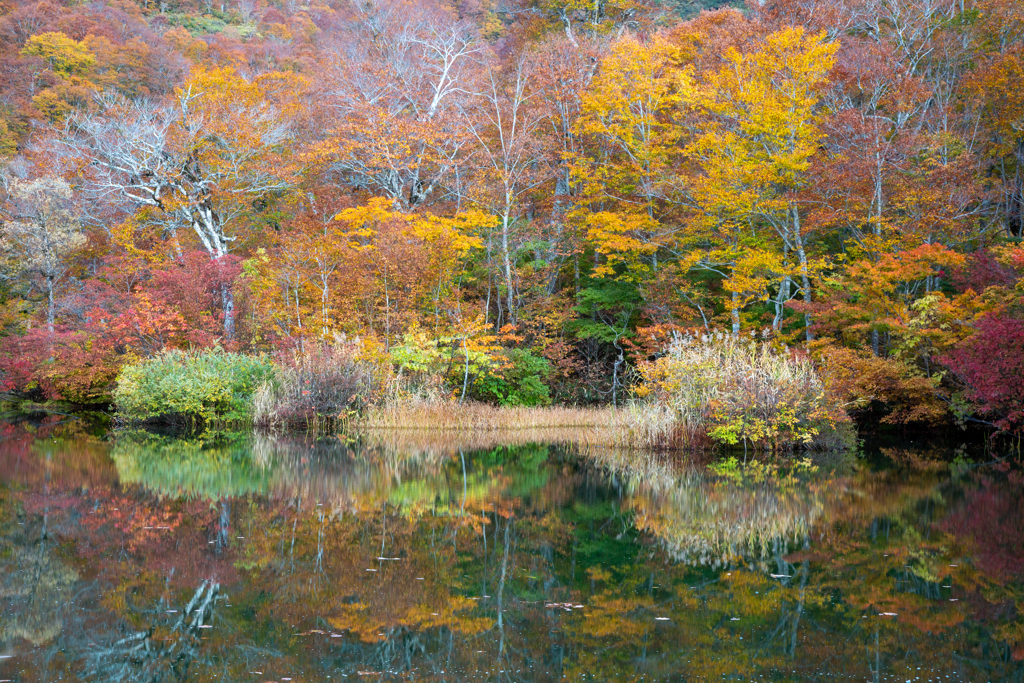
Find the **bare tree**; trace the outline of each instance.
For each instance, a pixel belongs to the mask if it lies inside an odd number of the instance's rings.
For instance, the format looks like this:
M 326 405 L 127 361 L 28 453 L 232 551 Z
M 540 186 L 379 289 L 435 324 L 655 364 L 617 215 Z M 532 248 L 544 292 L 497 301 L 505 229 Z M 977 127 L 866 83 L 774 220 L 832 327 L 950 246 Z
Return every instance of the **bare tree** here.
M 30 180 L 3 177 L 7 198 L 3 208 L 0 235 L 0 250 L 6 257 L 14 274 L 27 275 L 42 281 L 47 301 L 47 326 L 50 333 L 54 331 L 56 309 L 55 302 L 55 289 L 68 272 L 68 256 L 87 241 L 72 205 L 72 190 L 69 184 L 61 178 L 47 177 Z
M 428 3 L 411 4 L 386 1 L 352 5 L 349 25 L 334 36 L 334 59 L 324 68 L 324 115 L 330 129 L 323 150 L 332 170 L 348 185 L 367 189 L 405 208 L 421 205 L 433 198 L 466 155 L 466 103 L 471 96 L 477 69 L 476 56 L 483 50 L 470 23 L 454 21 L 446 12 Z
M 248 23 L 256 13 L 259 8 L 258 0 L 237 0 L 237 7 L 243 22 Z
M 526 60 L 520 59 L 504 75 L 489 70 L 486 89 L 480 96 L 481 105 L 473 118 L 472 132 L 479 146 L 484 182 L 476 184 L 483 191 L 471 193 L 474 200 L 494 213 L 500 221 L 500 248 L 505 289 L 506 322 L 514 324 L 516 320 L 516 284 L 514 276 L 515 246 L 511 233 L 515 224 L 524 218 L 524 196 L 548 178 L 541 172 L 544 153 L 538 134 L 542 119 L 539 110 L 533 106 Z
M 87 674 L 90 678 L 115 683 L 134 681 L 156 682 L 186 679 L 189 666 L 198 655 L 201 644 L 200 629 L 210 628 L 219 594 L 219 583 L 204 580 L 180 614 L 171 624 L 161 624 L 162 630 L 168 633 L 165 637 L 155 638 L 156 625 L 129 634 L 108 645 L 95 644 L 87 656 Z M 161 605 L 157 613 L 167 614 L 165 605 Z
M 291 136 L 289 122 L 271 102 L 218 102 L 218 106 L 206 107 L 208 96 L 189 87 L 170 104 L 127 100 L 113 93 L 97 97 L 95 112 L 78 112 L 69 118 L 57 141 L 58 151 L 80 163 L 86 179 L 85 189 L 96 201 L 117 204 L 130 214 L 142 208 L 152 209 L 148 215 L 159 222 L 179 256 L 181 252 L 178 231 L 190 228 L 212 260 L 223 259 L 230 251 L 231 243 L 238 238 L 236 220 L 251 208 L 254 201 L 288 187 L 270 156 Z M 222 286 L 225 338 L 232 339 L 234 334 L 234 299 L 229 285 Z

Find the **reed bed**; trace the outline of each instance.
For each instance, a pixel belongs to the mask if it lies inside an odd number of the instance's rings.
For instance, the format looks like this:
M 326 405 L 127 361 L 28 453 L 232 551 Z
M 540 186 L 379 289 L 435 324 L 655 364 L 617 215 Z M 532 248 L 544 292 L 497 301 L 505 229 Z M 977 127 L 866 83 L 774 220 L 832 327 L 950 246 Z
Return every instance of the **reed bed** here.
M 570 444 L 586 448 L 673 450 L 702 443 L 696 435 L 680 430 L 669 411 L 658 405 L 635 403 L 619 408 L 547 407 L 502 407 L 485 404 L 407 400 L 370 409 L 350 426 L 369 444 L 384 444 L 416 451 L 453 451 L 491 448 L 503 445 L 512 446 L 538 442 Z

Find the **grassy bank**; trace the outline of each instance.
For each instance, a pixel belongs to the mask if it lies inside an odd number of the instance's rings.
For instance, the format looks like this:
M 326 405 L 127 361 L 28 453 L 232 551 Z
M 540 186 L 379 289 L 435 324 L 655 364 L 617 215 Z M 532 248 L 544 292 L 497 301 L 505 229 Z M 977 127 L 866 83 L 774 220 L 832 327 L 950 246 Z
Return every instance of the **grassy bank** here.
M 769 453 L 851 446 L 854 434 L 851 422 L 807 358 L 762 343 L 721 335 L 702 338 L 677 338 L 658 359 L 640 365 L 641 379 L 632 389 L 633 397 L 618 407 L 514 406 L 458 400 L 459 392 L 433 377 L 405 373 L 385 356 L 373 357 L 356 343 L 344 342 L 273 359 L 229 353 L 219 350 L 191 353 L 175 351 L 124 368 L 115 395 L 119 417 L 126 423 L 164 422 L 202 428 L 231 426 L 282 432 L 348 433 L 373 442 L 458 443 L 467 448 L 535 442 L 562 442 L 594 447 L 662 451 L 699 451 L 712 447 Z

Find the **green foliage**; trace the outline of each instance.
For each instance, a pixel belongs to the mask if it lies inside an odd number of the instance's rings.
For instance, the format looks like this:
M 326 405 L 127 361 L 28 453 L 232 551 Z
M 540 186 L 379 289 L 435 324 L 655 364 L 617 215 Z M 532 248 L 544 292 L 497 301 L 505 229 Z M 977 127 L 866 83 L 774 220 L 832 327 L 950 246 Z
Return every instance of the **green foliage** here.
M 250 422 L 253 414 L 253 396 L 259 386 L 273 377 L 274 366 L 267 357 L 230 353 L 216 348 L 200 352 L 168 351 L 156 357 L 125 366 L 118 376 L 114 397 L 119 416 L 131 422 L 149 420 L 182 421 L 192 426 Z
M 415 375 L 425 375 L 436 374 L 445 366 L 448 359 L 438 346 L 438 339 L 429 339 L 422 335 L 408 334 L 403 337 L 403 343 L 392 347 L 389 352 L 389 356 L 399 371 Z
M 610 343 L 617 339 L 618 331 L 628 327 L 634 311 L 642 305 L 643 299 L 635 285 L 625 281 L 606 279 L 596 279 L 588 281 L 588 286 L 581 289 L 577 297 L 577 312 L 580 317 L 573 324 L 575 336 L 580 339 L 593 339 Z
M 708 470 L 712 473 L 724 479 L 735 481 L 741 480 L 742 476 L 740 469 L 740 462 L 734 457 L 729 457 L 718 461 L 708 466 Z
M 502 353 L 504 362 L 496 367 L 489 369 L 476 378 L 473 388 L 474 397 L 482 400 L 495 402 L 503 406 L 542 406 L 551 404 L 549 389 L 544 383 L 544 379 L 550 375 L 551 369 L 550 363 L 545 359 L 534 355 L 526 349 L 505 349 Z
M 200 36 L 217 34 L 223 32 L 229 24 L 222 19 L 209 15 L 205 15 L 199 16 L 194 14 L 174 13 L 168 13 L 163 15 L 169 26 L 179 26 L 185 29 L 194 36 Z
M 177 497 L 218 499 L 256 494 L 266 494 L 271 471 L 253 464 L 251 442 L 240 435 L 217 434 L 215 438 L 172 438 L 137 430 L 119 432 L 110 455 L 117 468 L 119 481 L 123 484 L 139 484 L 161 495 Z
M 546 466 L 549 456 L 549 446 L 533 444 L 514 447 L 504 446 L 486 451 L 464 453 L 462 457 L 448 460 L 444 477 L 412 477 L 393 483 L 387 501 L 397 507 L 414 508 L 418 505 L 429 505 L 436 513 L 444 510 L 459 509 L 462 504 L 461 492 L 454 499 L 450 497 L 452 481 L 465 483 L 465 498 L 472 505 L 477 501 L 490 501 L 496 496 L 525 497 L 542 489 L 550 481 L 551 469 Z M 462 463 L 466 464 L 466 479 L 462 480 Z

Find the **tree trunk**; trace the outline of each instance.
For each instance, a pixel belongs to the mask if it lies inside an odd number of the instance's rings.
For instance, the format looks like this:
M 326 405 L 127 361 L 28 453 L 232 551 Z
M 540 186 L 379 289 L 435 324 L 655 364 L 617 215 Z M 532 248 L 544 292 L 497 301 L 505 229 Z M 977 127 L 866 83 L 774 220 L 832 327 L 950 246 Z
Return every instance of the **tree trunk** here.
M 512 518 L 510 517 L 506 520 L 504 534 L 504 551 L 502 560 L 497 599 L 498 607 L 498 627 L 501 634 L 501 641 L 499 645 L 499 654 L 503 653 L 504 647 L 503 616 L 503 594 L 507 571 L 507 567 L 510 548 L 509 528 L 511 523 Z M 486 534 L 486 525 L 484 528 Z
M 615 347 L 618 351 L 618 355 L 614 363 L 613 370 L 613 385 L 612 389 L 613 407 L 617 407 L 617 397 L 618 375 L 620 367 L 624 361 L 623 349 L 621 348 L 616 341 Z
M 789 275 L 785 275 L 779 288 L 775 303 L 776 314 L 772 324 L 773 329 L 777 332 L 781 329 L 781 325 L 784 317 L 785 303 L 790 299 L 791 285 L 791 280 Z
M 873 202 L 875 207 L 875 219 L 873 222 L 873 231 L 876 236 L 880 236 L 884 203 L 882 176 L 883 172 L 882 170 L 883 162 L 880 153 L 876 151 L 875 197 Z
M 506 294 L 507 300 L 508 320 L 509 324 L 515 324 L 514 290 L 511 266 L 511 259 L 509 251 L 509 216 L 507 212 L 502 216 L 502 242 L 504 273 L 507 291 Z
M 224 336 L 227 341 L 233 341 L 235 336 L 235 305 L 232 287 L 229 283 L 221 283 L 221 294 L 224 317 Z
M 789 657 L 795 657 L 796 649 L 798 641 L 798 629 L 804 606 L 806 587 L 808 579 L 809 567 L 809 560 L 804 560 L 801 569 L 801 574 L 800 587 L 793 622 L 791 638 L 789 646 Z M 805 541 L 804 548 L 808 548 L 809 544 Z
M 739 296 L 739 294 L 733 291 L 731 299 L 732 334 L 738 337 L 740 330 Z
M 54 334 L 55 314 L 54 281 L 53 275 L 46 275 L 47 299 L 48 299 L 47 322 L 48 330 L 51 337 Z
M 803 299 L 806 304 L 812 303 L 812 294 L 808 263 L 805 251 L 801 232 L 799 212 L 795 204 L 792 209 L 795 244 L 799 259 L 801 270 L 801 274 L 803 290 Z M 811 329 L 813 321 L 811 313 L 805 313 L 805 320 L 806 340 L 811 341 L 815 338 Z
M 466 337 L 463 337 L 463 349 L 465 358 L 464 375 L 462 390 L 459 402 L 461 404 L 464 402 L 468 387 L 469 367 L 470 369 L 468 350 L 467 341 Z

